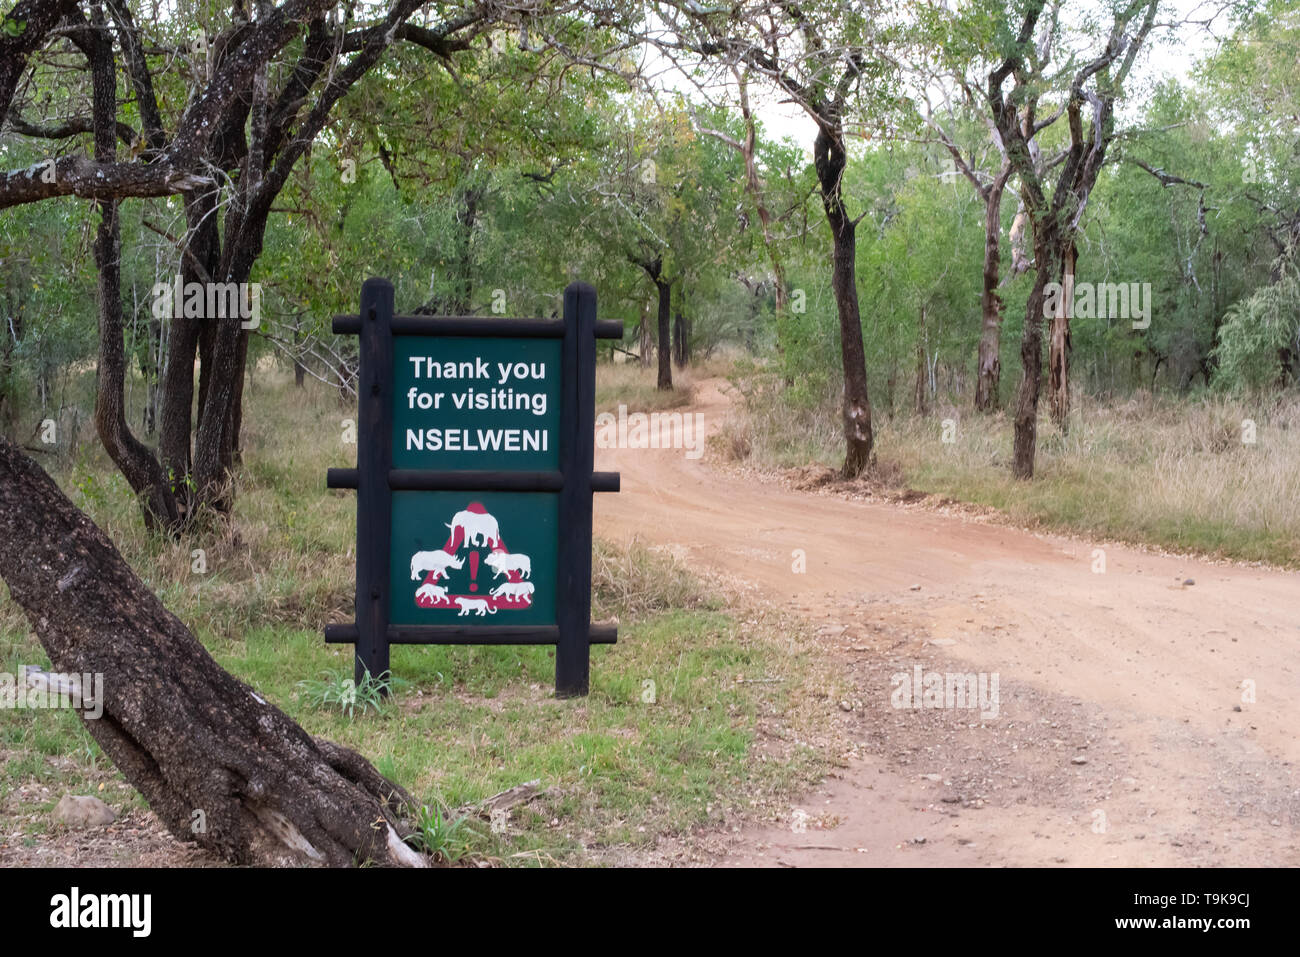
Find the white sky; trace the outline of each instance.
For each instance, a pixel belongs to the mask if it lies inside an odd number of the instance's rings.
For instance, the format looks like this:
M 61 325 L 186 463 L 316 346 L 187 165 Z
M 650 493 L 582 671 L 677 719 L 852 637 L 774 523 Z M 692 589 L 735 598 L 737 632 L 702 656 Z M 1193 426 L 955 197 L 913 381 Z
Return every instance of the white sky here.
M 1183 23 L 1175 32 L 1168 29 L 1154 31 L 1134 71 L 1130 87 L 1149 89 L 1158 81 L 1172 77 L 1186 82 L 1196 62 L 1213 52 L 1219 39 L 1227 35 L 1230 25 L 1226 16 L 1218 16 L 1208 30 L 1203 26 Z M 810 152 L 816 133 L 815 124 L 800 107 L 792 103 L 784 102 L 763 83 L 753 82 L 750 87 L 751 101 L 768 137 L 774 139 L 790 138 Z M 1171 23 L 1193 19 L 1208 20 L 1221 5 L 1213 0 L 1164 0 L 1157 16 L 1157 23 Z M 662 71 L 653 82 L 659 89 L 690 94 L 695 92 L 691 83 L 671 69 L 670 65 L 650 54 L 646 63 L 654 70 Z

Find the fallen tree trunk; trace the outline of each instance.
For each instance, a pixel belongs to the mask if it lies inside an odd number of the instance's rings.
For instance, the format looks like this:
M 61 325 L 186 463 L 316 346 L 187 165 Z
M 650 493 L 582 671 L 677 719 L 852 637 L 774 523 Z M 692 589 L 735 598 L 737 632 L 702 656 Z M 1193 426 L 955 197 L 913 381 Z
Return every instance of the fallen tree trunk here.
M 103 674 L 102 718 L 83 719 L 90 733 L 176 838 L 197 843 L 229 861 L 242 864 L 346 866 L 365 863 L 420 866 L 428 860 L 401 841 L 409 831 L 401 816 L 413 805 L 408 794 L 382 777 L 361 755 L 333 743 L 313 738 L 287 716 L 219 666 L 193 635 L 137 577 L 101 530 L 73 505 L 34 461 L 0 438 L 0 575 L 31 623 L 57 672 Z

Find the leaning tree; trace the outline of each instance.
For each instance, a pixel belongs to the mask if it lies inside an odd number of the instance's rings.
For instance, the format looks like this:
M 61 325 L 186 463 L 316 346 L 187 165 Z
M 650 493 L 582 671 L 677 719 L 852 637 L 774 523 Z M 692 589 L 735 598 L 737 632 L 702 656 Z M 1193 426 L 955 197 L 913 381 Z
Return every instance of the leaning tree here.
M 415 806 L 403 789 L 385 779 L 359 753 L 309 735 L 285 714 L 221 668 L 182 622 L 172 615 L 133 572 L 103 532 L 78 510 L 35 462 L 0 437 L 0 577 L 26 615 L 57 673 L 102 675 L 102 717 L 83 719 L 87 730 L 174 836 L 200 845 L 227 860 L 239 864 L 347 866 L 366 862 L 420 866 L 428 860 L 406 843 Z

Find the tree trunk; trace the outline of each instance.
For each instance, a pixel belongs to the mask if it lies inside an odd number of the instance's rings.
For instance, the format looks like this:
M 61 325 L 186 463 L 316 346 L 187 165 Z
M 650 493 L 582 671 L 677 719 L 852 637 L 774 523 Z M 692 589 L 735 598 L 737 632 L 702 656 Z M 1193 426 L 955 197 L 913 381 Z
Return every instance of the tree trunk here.
M 96 379 L 95 421 L 97 433 L 106 451 L 139 499 L 146 525 L 151 528 L 174 528 L 178 519 L 178 510 L 164 471 L 152 452 L 134 436 L 126 420 L 124 402 L 125 358 L 119 280 L 120 232 L 116 200 L 100 203 L 101 218 L 95 244 L 95 256 L 98 267 L 99 356 Z
M 233 502 L 230 468 L 233 445 L 233 420 L 237 399 L 242 389 L 240 339 L 247 334 L 241 327 L 241 320 L 237 317 L 204 320 L 216 330 L 211 373 L 201 402 L 194 448 L 194 480 L 196 487 L 196 506 L 201 509 L 210 507 L 220 512 L 228 512 Z
M 1015 414 L 1013 473 L 1017 479 L 1033 478 L 1035 462 L 1037 410 L 1040 394 L 1042 371 L 1042 351 L 1045 287 L 1050 277 L 1056 274 L 1061 258 L 1059 250 L 1051 240 L 1042 244 L 1034 244 L 1037 268 L 1035 279 L 1027 304 L 1021 347 L 1022 378 L 1018 392 Z M 1044 226 L 1042 232 L 1055 234 L 1053 229 Z
M 670 312 L 671 283 L 656 277 L 654 281 L 658 292 L 658 313 L 657 317 L 658 337 L 658 367 L 657 390 L 672 390 L 671 343 Z
M 981 301 L 982 325 L 978 349 L 978 362 L 975 407 L 982 412 L 990 412 L 996 409 L 999 403 L 1000 373 L 1000 335 L 1003 316 L 1003 302 L 997 291 L 1000 281 L 1000 261 L 1001 199 L 1012 169 L 1008 162 L 990 187 L 986 199 L 985 247 Z
M 203 405 L 212 363 L 213 328 L 202 319 L 185 317 L 174 302 L 168 339 L 168 352 L 164 375 L 163 411 L 159 450 L 162 463 L 171 484 L 182 520 L 192 516 L 192 428 L 194 409 L 196 356 L 201 359 L 199 407 Z M 207 282 L 218 268 L 219 238 L 215 195 L 206 192 L 187 196 L 185 202 L 189 239 L 182 256 L 181 279 L 183 283 Z
M 194 319 L 172 318 L 167 345 L 167 358 L 163 374 L 162 420 L 159 437 L 159 452 L 163 467 L 178 503 L 178 511 L 182 519 L 188 515 L 191 504 L 187 484 L 191 469 L 191 428 L 194 394 L 194 374 L 199 335 L 199 321 Z
M 1070 324 L 1074 293 L 1077 256 L 1077 248 L 1071 242 L 1063 258 L 1063 291 L 1060 307 L 1051 318 L 1049 344 L 1049 389 L 1051 418 L 1064 435 L 1068 431 L 1068 419 L 1070 408 L 1069 355 L 1071 346 L 1070 335 Z
M 287 716 L 221 668 L 181 622 L 168 612 L 132 571 L 101 530 L 71 504 L 39 466 L 4 440 L 0 440 L 0 575 L 26 615 L 57 672 L 102 675 L 102 718 L 82 718 L 89 732 L 176 838 L 199 844 L 232 863 L 270 866 L 292 864 L 347 866 L 368 861 L 385 864 L 418 865 L 427 861 L 400 840 L 408 831 L 400 816 L 412 801 L 401 788 L 385 780 L 362 756 L 330 742 L 312 738 Z
M 831 136 L 825 124 L 820 127 L 814 147 L 814 157 L 825 213 L 832 232 L 832 289 L 838 312 L 843 373 L 844 377 L 843 418 L 846 452 L 841 474 L 846 478 L 856 477 L 870 464 L 873 448 L 873 435 L 865 366 L 865 355 L 856 285 L 855 261 L 856 249 L 855 233 L 856 223 L 849 218 L 842 202 L 841 183 L 847 159 L 841 135 Z
M 649 368 L 650 358 L 654 350 L 653 340 L 650 333 L 649 316 L 649 309 L 643 309 L 641 321 L 638 330 L 638 341 L 639 363 L 642 368 Z
M 227 438 L 228 444 L 224 451 L 226 468 L 229 470 L 242 465 L 242 434 L 244 387 L 248 372 L 247 355 L 250 337 L 249 332 L 241 329 L 234 398 L 230 416 L 230 426 Z
M 162 325 L 160 321 L 151 318 L 144 323 L 145 341 L 143 345 L 137 346 L 140 359 L 140 370 L 146 389 L 146 397 L 142 415 L 142 428 L 147 436 L 152 436 L 157 432 L 161 389 Z
M 4 325 L 0 329 L 0 405 L 0 434 L 11 438 L 16 432 L 18 410 L 16 404 L 17 399 L 12 378 L 15 367 L 14 354 L 23 341 L 25 321 L 24 317 L 25 303 L 16 289 L 11 293 L 6 290 L 0 296 L 0 306 L 4 311 L 0 318 Z
M 673 347 L 674 359 L 680 369 L 689 365 L 691 357 L 689 343 L 689 326 L 682 314 L 678 312 L 675 317 L 673 329 Z
M 293 331 L 293 365 L 295 385 L 299 389 L 304 388 L 307 369 L 304 363 L 304 358 L 301 348 L 302 337 L 300 321 L 296 321 Z
M 147 526 L 175 526 L 178 512 L 162 467 L 151 451 L 134 437 L 125 418 L 124 395 L 126 365 L 120 279 L 120 224 L 117 199 L 97 202 L 100 218 L 93 250 L 97 268 L 97 295 L 99 342 L 95 412 L 96 429 L 104 447 L 139 499 Z M 112 42 L 104 28 L 102 8 L 95 8 L 91 16 L 99 32 L 95 35 L 92 65 L 94 148 L 96 162 L 111 163 L 116 159 L 116 90 Z
M 456 260 L 452 269 L 451 286 L 447 300 L 447 314 L 457 316 L 469 315 L 472 310 L 473 284 L 473 236 L 478 218 L 479 204 L 486 192 L 485 187 L 462 188 L 456 215 Z

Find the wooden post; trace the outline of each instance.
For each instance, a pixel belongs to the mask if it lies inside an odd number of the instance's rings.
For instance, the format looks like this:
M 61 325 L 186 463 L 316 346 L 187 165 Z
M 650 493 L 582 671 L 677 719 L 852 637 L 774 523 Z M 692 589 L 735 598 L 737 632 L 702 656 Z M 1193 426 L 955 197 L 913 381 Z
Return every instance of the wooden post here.
M 375 679 L 389 671 L 388 619 L 391 518 L 391 492 L 388 481 L 392 458 L 392 384 L 393 346 L 390 327 L 394 308 L 394 286 L 386 279 L 372 278 L 363 283 L 360 302 L 357 471 L 358 479 L 357 528 L 356 621 L 358 636 L 356 644 L 355 680 L 359 686 L 368 672 Z
M 357 468 L 330 468 L 326 487 L 357 489 L 356 623 L 326 625 L 326 642 L 355 644 L 355 681 L 389 672 L 391 644 L 553 644 L 556 648 L 556 694 L 563 698 L 588 693 L 590 644 L 616 642 L 616 626 L 591 626 L 592 524 L 593 492 L 618 492 L 620 483 L 618 472 L 594 473 L 595 371 L 598 338 L 622 340 L 624 330 L 618 321 L 598 321 L 596 291 L 584 283 L 572 283 L 565 291 L 563 320 L 456 317 L 394 316 L 394 287 L 385 279 L 369 279 L 362 287 L 360 315 L 334 316 L 333 332 L 359 335 Z M 393 491 L 537 492 L 558 494 L 558 518 L 555 623 L 526 625 L 440 623 L 390 624 Z M 562 411 L 555 433 L 559 470 L 393 468 L 393 442 L 395 390 L 395 336 L 560 339 L 560 381 L 557 402 Z
M 571 283 L 564 293 L 563 385 L 562 390 L 563 409 L 560 463 L 563 480 L 559 510 L 560 533 L 557 602 L 556 693 L 559 698 L 586 695 L 589 687 L 589 642 L 592 560 L 592 475 L 594 466 L 595 368 L 597 300 L 594 288 L 584 283 Z

